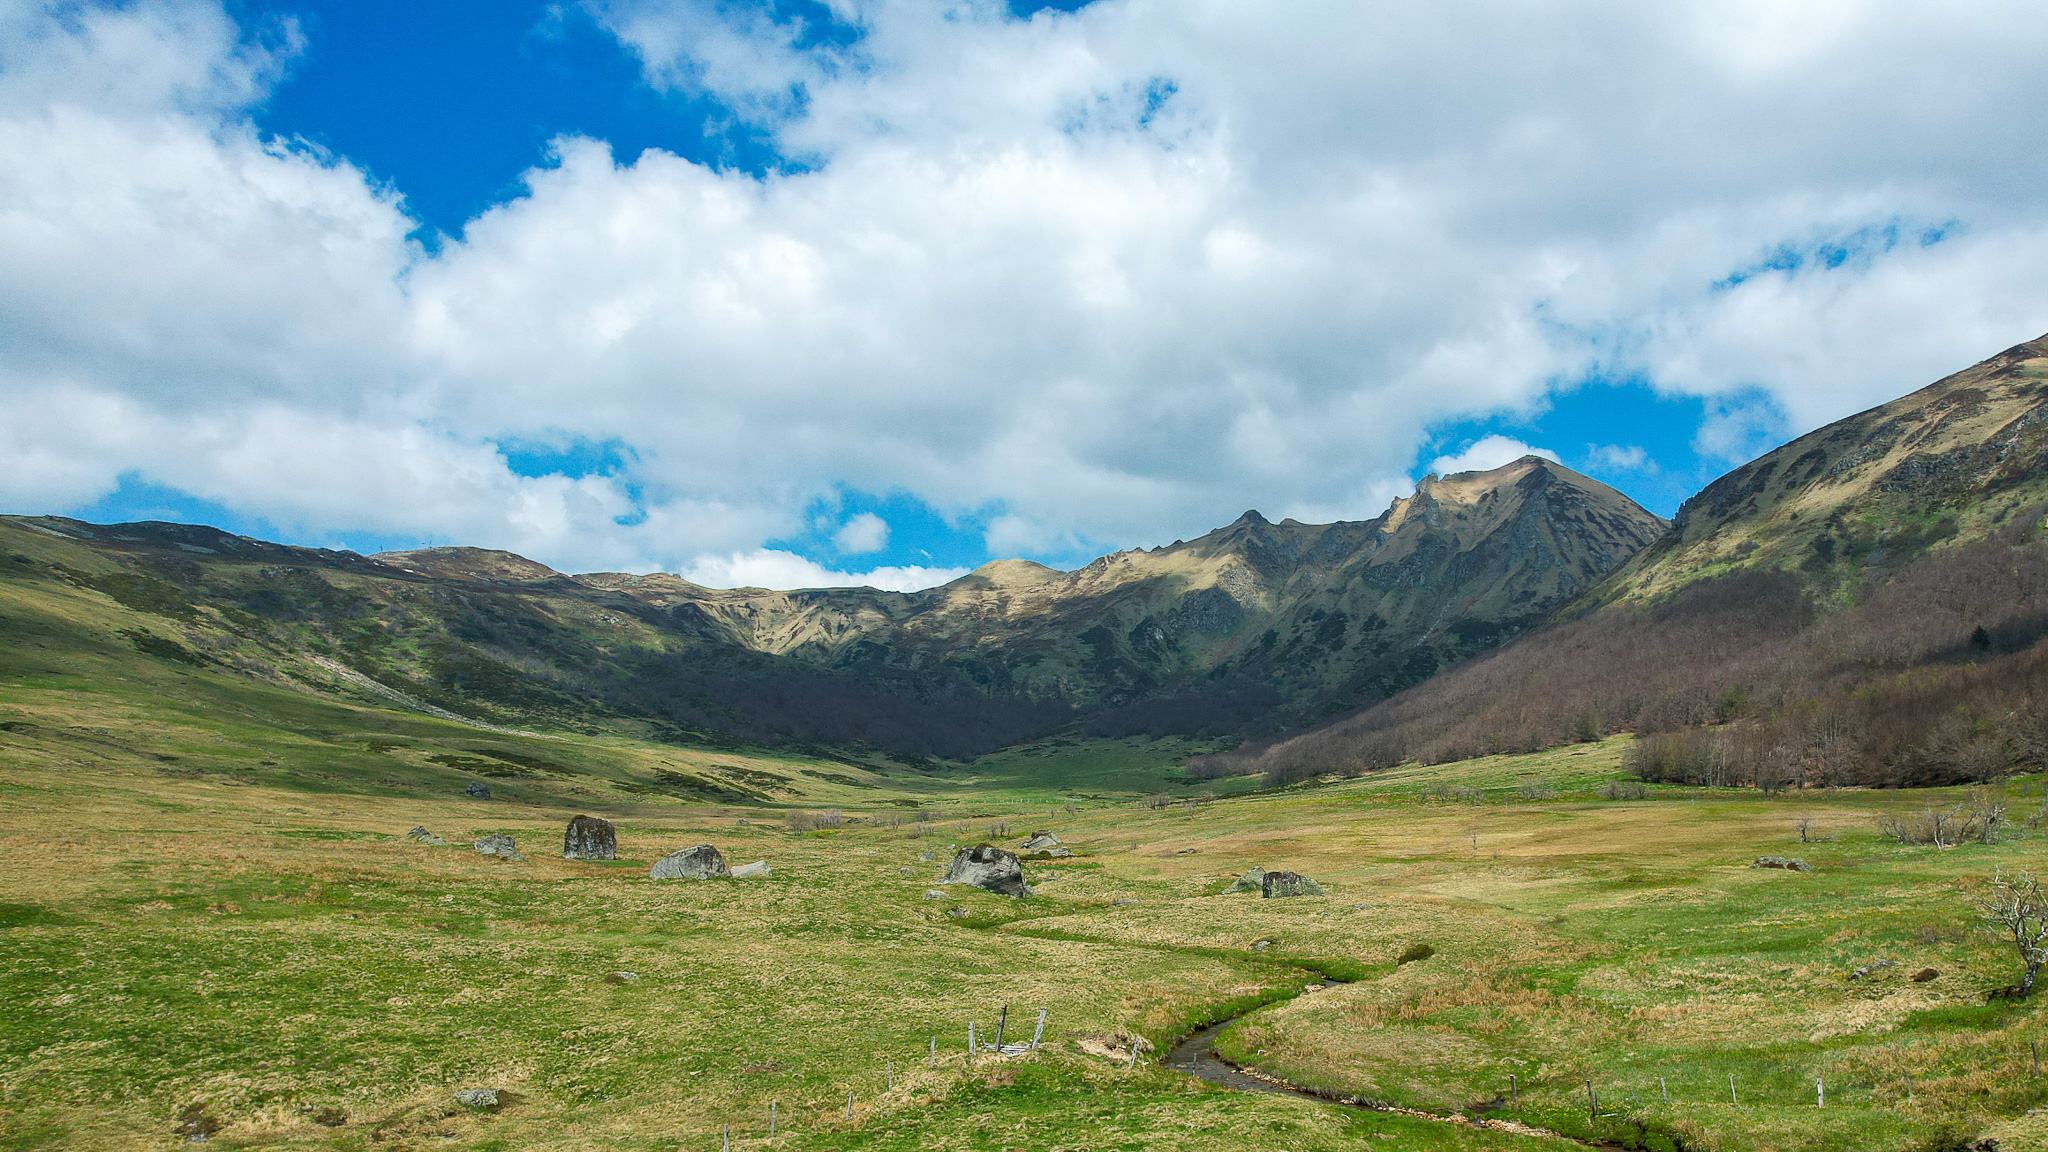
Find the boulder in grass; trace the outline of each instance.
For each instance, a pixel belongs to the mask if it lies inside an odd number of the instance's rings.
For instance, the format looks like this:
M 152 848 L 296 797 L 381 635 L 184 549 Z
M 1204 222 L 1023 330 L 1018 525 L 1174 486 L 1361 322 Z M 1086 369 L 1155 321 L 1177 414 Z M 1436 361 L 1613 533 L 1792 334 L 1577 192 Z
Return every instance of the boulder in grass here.
M 772 869 L 766 861 L 757 861 L 732 869 L 730 874 L 733 879 L 756 878 L 766 878 L 772 874 Z
M 407 834 L 407 839 L 429 846 L 447 846 L 448 841 L 431 833 L 422 826 L 416 825 Z
M 1250 892 L 1263 892 L 1266 874 L 1265 869 L 1254 867 L 1245 872 L 1225 893 Z
M 703 880 L 729 878 L 731 874 L 719 850 L 707 844 L 686 848 L 670 854 L 654 864 L 648 873 L 652 879 L 686 879 Z
M 1281 871 L 1265 872 L 1261 890 L 1263 898 L 1275 898 L 1324 895 L 1324 890 L 1318 883 L 1309 878 L 1296 873 Z
M 1771 856 L 1758 857 L 1749 867 L 1765 869 L 1779 869 L 1803 872 L 1809 872 L 1813 870 L 1811 865 L 1802 859 Z
M 945 878 L 947 883 L 966 883 L 993 893 L 1018 897 L 1030 895 L 1030 890 L 1024 885 L 1020 861 L 1016 855 L 993 845 L 983 844 L 960 850 L 953 859 Z
M 472 1088 L 457 1091 L 454 1095 L 455 1102 L 465 1108 L 482 1111 L 495 1111 L 499 1105 L 499 1093 L 493 1088 Z
M 487 800 L 491 798 L 491 793 L 489 787 L 480 781 L 471 781 L 466 786 L 465 793 L 474 798 Z
M 518 850 L 512 837 L 502 834 L 492 834 L 474 841 L 473 846 L 477 853 L 494 856 L 511 861 L 522 861 L 526 859 Z
M 616 858 L 616 834 L 614 826 L 607 820 L 578 814 L 569 823 L 565 834 L 563 858 L 577 860 L 612 860 Z

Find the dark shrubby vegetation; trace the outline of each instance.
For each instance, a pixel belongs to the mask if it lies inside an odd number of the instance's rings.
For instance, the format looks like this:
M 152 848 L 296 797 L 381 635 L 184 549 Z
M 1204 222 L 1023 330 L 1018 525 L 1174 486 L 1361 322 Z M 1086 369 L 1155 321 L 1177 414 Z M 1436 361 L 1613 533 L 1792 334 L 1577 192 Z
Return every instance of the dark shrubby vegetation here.
M 1990 539 L 1919 555 L 1893 568 L 1868 567 L 1829 588 L 1830 605 L 1820 602 L 1801 573 L 1749 571 L 1701 582 L 1648 609 L 1611 605 L 1474 660 L 1324 729 L 1191 761 L 1189 774 L 1202 778 L 1261 773 L 1272 787 L 1329 773 L 1358 774 L 1414 759 L 1431 763 L 1547 748 L 1628 730 L 1640 737 L 1630 767 L 1646 781 L 1766 788 L 1850 785 L 1897 787 L 1988 781 L 2022 768 L 2048 765 L 2048 545 L 2039 509 L 2013 519 Z

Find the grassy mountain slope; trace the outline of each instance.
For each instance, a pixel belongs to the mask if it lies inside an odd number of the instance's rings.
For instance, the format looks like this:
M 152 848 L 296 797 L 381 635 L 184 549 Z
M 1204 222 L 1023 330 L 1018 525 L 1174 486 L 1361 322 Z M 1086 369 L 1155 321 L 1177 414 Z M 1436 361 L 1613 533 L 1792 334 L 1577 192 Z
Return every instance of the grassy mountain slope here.
M 1207 772 L 1268 771 L 1280 778 L 1384 765 L 1411 755 L 1438 762 L 1504 750 L 1539 748 L 1624 729 L 1644 734 L 1712 729 L 1664 741 L 1690 765 L 1683 773 L 1753 782 L 1916 783 L 1980 779 L 2048 759 L 2048 551 L 2048 339 L 2021 345 L 1901 399 L 1822 428 L 1730 473 L 1685 504 L 1669 532 L 1559 614 L 1561 622 L 1317 732 L 1207 762 Z
M 854 588 L 781 592 L 705 589 L 670 575 L 566 575 L 512 554 L 461 547 L 366 556 L 264 543 L 202 527 L 162 524 L 96 526 L 55 518 L 0 518 L 0 581 L 29 602 L 57 595 L 94 594 L 148 617 L 128 638 L 140 651 L 286 688 L 355 692 L 419 712 L 511 727 L 607 732 L 684 744 L 889 753 L 905 764 L 978 755 L 1080 722 L 1094 735 L 1224 734 L 1273 717 L 1312 718 L 1384 695 L 1526 627 L 1643 546 L 1663 525 L 1612 490 L 1533 457 L 1492 472 L 1430 480 L 1373 522 L 1274 525 L 1253 513 L 1194 542 L 1104 557 L 1070 574 L 1019 561 L 994 563 L 941 588 L 906 594 Z

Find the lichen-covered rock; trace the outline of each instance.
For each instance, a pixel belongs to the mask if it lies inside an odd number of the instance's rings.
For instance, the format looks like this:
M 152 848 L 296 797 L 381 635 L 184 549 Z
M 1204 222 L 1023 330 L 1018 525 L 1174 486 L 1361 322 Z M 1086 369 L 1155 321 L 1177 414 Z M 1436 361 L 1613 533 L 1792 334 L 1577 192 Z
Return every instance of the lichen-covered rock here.
M 479 854 L 492 855 L 510 861 L 522 861 L 526 859 L 518 850 L 512 837 L 502 834 L 492 834 L 474 841 L 473 847 Z
M 612 860 L 616 858 L 616 834 L 614 826 L 607 820 L 578 814 L 569 822 L 564 839 L 563 858 L 578 860 Z
M 1061 840 L 1049 830 L 1040 829 L 1033 832 L 1023 845 L 1023 850 L 1028 851 L 1061 846 Z
M 1024 885 L 1021 864 L 1016 855 L 993 845 L 983 844 L 959 851 L 953 858 L 945 879 L 950 883 L 967 883 L 994 893 L 1018 897 L 1029 895 L 1029 889 Z
M 422 826 L 416 825 L 407 834 L 407 839 L 429 846 L 447 846 L 447 840 L 431 833 Z
M 1250 892 L 1263 892 L 1266 873 L 1264 869 L 1257 867 L 1253 867 L 1245 872 L 1225 893 Z
M 497 1090 L 490 1088 L 473 1088 L 457 1091 L 454 1095 L 455 1102 L 465 1108 L 487 1111 L 496 1109 L 499 1104 L 499 1096 Z
M 1324 895 L 1324 890 L 1318 883 L 1309 878 L 1296 873 L 1281 871 L 1265 872 L 1261 889 L 1263 898 L 1275 898 Z
M 490 799 L 491 795 L 489 787 L 480 781 L 470 781 L 465 788 L 466 794 L 476 799 Z
M 1771 856 L 1758 857 L 1749 867 L 1754 868 L 1780 869 L 1804 872 L 1809 872 L 1813 870 L 1810 864 L 1802 859 Z
M 689 847 L 670 854 L 654 864 L 648 873 L 652 879 L 686 879 L 705 880 L 717 878 L 730 878 L 730 872 L 719 850 L 713 846 L 706 844 Z
M 766 878 L 772 874 L 772 869 L 766 861 L 757 861 L 732 869 L 730 874 L 733 879 L 756 878 Z

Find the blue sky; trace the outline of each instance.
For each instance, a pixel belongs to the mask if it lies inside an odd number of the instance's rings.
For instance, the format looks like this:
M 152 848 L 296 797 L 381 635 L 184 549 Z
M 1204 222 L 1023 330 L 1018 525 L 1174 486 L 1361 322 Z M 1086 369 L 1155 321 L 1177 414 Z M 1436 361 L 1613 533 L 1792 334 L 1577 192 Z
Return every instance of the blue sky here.
M 0 17 L 0 178 L 13 191 L 0 268 L 0 508 L 98 519 L 172 518 L 357 551 L 452 543 L 508 548 L 568 570 L 664 568 L 712 583 L 924 585 L 991 558 L 1020 555 L 1058 565 L 1202 534 L 1249 508 L 1308 520 L 1372 517 L 1430 468 L 1543 450 L 1666 515 L 1713 476 L 1786 438 L 1895 396 L 2048 328 L 2048 95 L 2026 80 L 2048 37 L 2026 4 L 1971 0 L 1938 13 L 1898 0 L 1806 7 L 1553 5 L 1461 0 L 1417 10 L 1285 0 L 1241 6 L 1105 0 L 1083 6 L 622 0 L 553 4 L 133 0 L 27 9 Z

